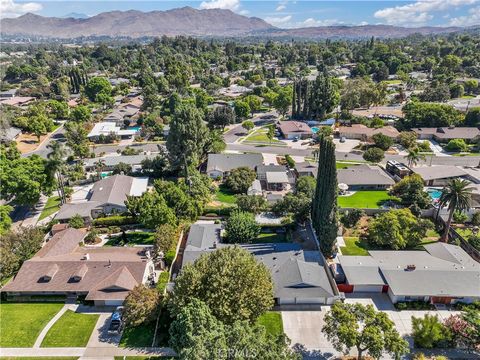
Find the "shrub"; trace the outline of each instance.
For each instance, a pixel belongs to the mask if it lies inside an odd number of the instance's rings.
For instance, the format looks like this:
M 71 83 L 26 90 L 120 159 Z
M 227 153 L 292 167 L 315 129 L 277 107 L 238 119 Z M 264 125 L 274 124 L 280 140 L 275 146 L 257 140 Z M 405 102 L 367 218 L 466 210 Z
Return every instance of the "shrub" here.
M 289 168 L 293 169 L 295 166 L 295 162 L 291 156 L 287 154 L 286 156 L 285 154 L 285 160 Z
M 377 163 L 381 161 L 384 157 L 384 151 L 381 149 L 377 147 L 371 147 L 365 151 L 363 155 L 363 159 L 370 162 Z
M 464 213 L 459 211 L 455 211 L 453 215 L 453 219 L 455 223 L 461 224 L 465 223 L 468 219 L 468 216 Z
M 343 213 L 340 219 L 341 223 L 346 227 L 350 228 L 356 226 L 356 225 L 361 218 L 365 215 L 364 211 L 360 209 L 353 209 Z
M 158 291 L 161 293 L 163 293 L 169 281 L 169 272 L 165 271 L 160 273 L 157 284 L 156 286 Z
M 175 258 L 176 252 L 175 250 L 170 250 L 165 253 L 164 258 L 165 263 L 167 266 L 171 266 Z
M 472 216 L 471 223 L 476 226 L 479 226 L 480 224 L 480 211 L 476 211 Z
M 426 314 L 423 318 L 417 318 L 412 316 L 412 324 L 414 343 L 416 347 L 431 349 L 435 347 L 446 347 L 450 343 L 451 335 L 447 328 L 441 323 L 437 316 L 430 315 Z
M 70 219 L 68 223 L 71 228 L 79 229 L 85 226 L 85 223 L 83 218 L 78 214 L 76 214 Z
M 464 140 L 462 139 L 451 139 L 445 147 L 446 150 L 451 151 L 468 151 L 468 146 Z
M 235 211 L 230 217 L 227 222 L 225 227 L 226 233 L 226 237 L 225 239 L 227 243 L 237 244 L 240 243 L 249 243 L 253 241 L 259 235 L 260 231 L 260 226 L 256 223 L 254 215 L 251 213 L 239 211 Z
M 135 224 L 136 222 L 134 217 L 130 216 L 127 216 L 117 215 L 115 216 L 106 217 L 98 218 L 93 220 L 93 225 L 98 226 L 118 226 L 122 225 Z

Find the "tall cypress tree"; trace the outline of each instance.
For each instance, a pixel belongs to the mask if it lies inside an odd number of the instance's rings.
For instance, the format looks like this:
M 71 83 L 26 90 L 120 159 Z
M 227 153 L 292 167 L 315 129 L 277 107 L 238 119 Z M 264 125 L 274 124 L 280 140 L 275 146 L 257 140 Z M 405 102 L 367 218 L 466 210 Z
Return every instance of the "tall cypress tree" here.
M 330 138 L 323 136 L 320 138 L 319 159 L 319 164 L 316 189 L 315 195 L 312 206 L 312 224 L 319 240 L 322 253 L 326 256 L 331 256 L 336 239 L 338 229 L 337 208 L 337 178 L 335 154 L 335 147 Z

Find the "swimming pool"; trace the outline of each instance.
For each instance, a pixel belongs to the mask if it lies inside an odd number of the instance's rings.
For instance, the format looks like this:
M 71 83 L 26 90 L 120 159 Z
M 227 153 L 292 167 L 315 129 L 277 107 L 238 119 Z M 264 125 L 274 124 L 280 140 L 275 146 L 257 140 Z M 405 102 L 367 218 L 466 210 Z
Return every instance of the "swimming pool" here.
M 132 126 L 127 128 L 129 129 L 127 130 L 133 130 L 137 132 L 140 131 L 141 127 L 142 126 Z
M 312 132 L 315 134 L 319 131 L 319 128 L 317 127 L 311 127 Z
M 434 202 L 438 202 L 441 196 L 442 192 L 440 189 L 434 188 L 427 188 L 426 191 Z

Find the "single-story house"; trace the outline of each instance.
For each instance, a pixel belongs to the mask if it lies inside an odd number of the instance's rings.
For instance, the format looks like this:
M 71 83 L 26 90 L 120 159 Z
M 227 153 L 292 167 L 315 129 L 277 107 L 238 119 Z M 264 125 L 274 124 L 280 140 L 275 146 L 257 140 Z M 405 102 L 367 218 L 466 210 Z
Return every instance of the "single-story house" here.
M 0 92 L 0 98 L 11 98 L 15 97 L 18 89 L 14 88 L 15 89 L 11 89 L 3 91 Z
M 292 140 L 296 138 L 303 139 L 309 138 L 313 136 L 313 132 L 311 128 L 307 124 L 303 122 L 293 121 L 280 121 L 277 123 L 277 127 L 284 138 L 287 139 Z
M 337 131 L 339 137 L 344 137 L 348 139 L 357 139 L 363 141 L 370 141 L 374 135 L 380 133 L 392 139 L 396 140 L 400 134 L 397 129 L 392 126 L 386 126 L 379 128 L 370 128 L 362 124 L 353 124 L 350 126 L 342 126 L 338 127 Z
M 107 136 L 109 135 L 113 135 L 117 136 L 121 138 L 127 138 L 125 139 L 131 138 L 137 134 L 138 130 L 136 129 L 121 129 L 120 126 L 117 126 L 116 122 L 100 122 L 95 124 L 93 128 L 87 136 L 90 140 L 94 141 L 98 140 L 101 135 Z
M 470 303 L 480 299 L 480 264 L 474 260 L 459 246 L 442 243 L 424 245 L 425 251 L 369 251 L 369 256 L 339 256 L 339 261 L 347 282 L 339 286 L 340 291 L 349 292 L 387 292 L 392 302 L 420 300 L 433 303 L 450 304 L 458 302 Z
M 340 298 L 336 285 L 325 269 L 323 262 L 318 251 L 305 251 L 301 249 L 300 245 L 291 243 L 270 243 L 268 244 L 252 244 L 238 245 L 251 253 L 258 261 L 263 263 L 271 272 L 274 285 L 274 293 L 275 301 L 278 305 L 331 304 Z M 221 232 L 222 226 L 218 224 L 210 224 L 196 223 L 191 226 L 184 253 L 182 265 L 192 263 L 202 255 L 220 248 L 234 245 L 221 243 Z
M 347 184 L 350 190 L 360 190 L 364 189 L 373 190 L 383 190 L 392 186 L 396 183 L 388 174 L 388 173 L 378 166 L 363 164 L 361 165 L 357 165 L 342 169 L 337 169 L 337 180 L 339 184 Z
M 93 301 L 98 306 L 117 306 L 122 304 L 128 294 L 136 285 L 144 283 L 153 278 L 154 266 L 146 249 L 135 247 L 88 247 L 80 245 L 86 234 L 81 230 L 69 228 L 54 235 L 34 257 L 24 262 L 17 275 L 0 290 L 10 297 L 26 297 L 38 295 L 57 295 L 76 298 L 81 297 Z
M 22 96 L 13 96 L 15 97 L 1 98 L 0 99 L 0 105 L 18 106 L 22 106 L 27 104 L 30 102 L 34 101 L 35 99 L 34 97 Z
M 454 178 L 466 176 L 467 174 L 462 168 L 452 165 L 434 165 L 432 166 L 421 166 L 413 168 L 413 172 L 421 176 L 426 186 L 444 186 L 450 180 Z
M 87 201 L 71 203 L 67 203 L 61 206 L 59 211 L 55 217 L 55 219 L 61 222 L 65 222 L 77 214 L 89 222 L 93 219 L 98 217 L 103 214 L 107 215 L 117 213 L 124 213 L 127 209 L 125 203 L 127 196 L 140 196 L 147 191 L 148 178 L 132 177 L 118 174 L 103 179 L 95 183 L 87 196 Z
M 0 130 L 0 142 L 3 143 L 9 143 L 15 140 L 21 133 L 21 129 L 14 127 L 8 127 L 10 128 Z
M 295 169 L 297 173 L 298 177 L 303 176 L 311 176 L 316 178 L 317 177 L 318 169 L 318 164 L 313 162 L 301 162 L 295 164 Z
M 270 164 L 268 165 L 258 165 L 256 169 L 257 175 L 257 179 L 261 181 L 266 181 L 267 177 L 267 172 L 273 172 L 286 173 L 288 170 L 286 166 L 284 165 L 278 165 Z
M 212 178 L 220 178 L 228 176 L 230 172 L 234 169 L 241 167 L 247 167 L 255 171 L 258 166 L 263 164 L 263 156 L 260 154 L 208 154 L 206 173 Z
M 260 180 L 256 179 L 255 179 L 252 184 L 248 189 L 247 191 L 247 195 L 256 195 L 260 196 L 263 195 L 263 192 Z
M 114 167 L 120 163 L 124 163 L 132 166 L 132 170 L 135 171 L 141 169 L 141 165 L 142 161 L 146 159 L 150 159 L 154 158 L 157 154 L 137 154 L 139 155 L 119 156 L 109 156 L 94 158 L 88 158 L 83 160 L 84 166 L 85 171 L 94 171 L 96 167 L 96 163 L 99 161 L 104 161 L 104 166 L 103 171 L 111 171 Z
M 453 139 L 462 139 L 468 142 L 476 142 L 480 137 L 480 129 L 476 127 L 455 127 L 450 127 L 428 128 L 414 128 L 412 129 L 417 135 L 419 139 L 435 140 L 439 142 L 447 142 Z

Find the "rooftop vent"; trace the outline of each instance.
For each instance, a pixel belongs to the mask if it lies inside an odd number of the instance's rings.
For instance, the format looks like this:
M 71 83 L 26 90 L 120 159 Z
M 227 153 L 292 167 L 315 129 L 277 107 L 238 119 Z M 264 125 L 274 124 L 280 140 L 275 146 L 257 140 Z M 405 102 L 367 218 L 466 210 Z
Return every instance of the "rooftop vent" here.
M 54 264 L 50 266 L 49 267 L 41 278 L 41 281 L 45 282 L 49 282 L 55 275 L 58 271 L 58 269 L 59 269 L 57 264 Z
M 408 271 L 412 271 L 416 269 L 416 265 L 407 265 L 406 270 Z
M 90 255 L 87 253 L 85 253 L 83 257 L 82 256 L 81 260 L 89 260 L 90 259 Z

